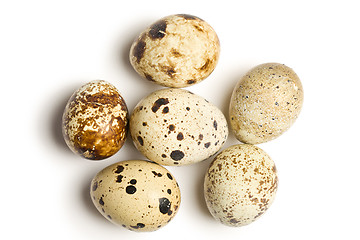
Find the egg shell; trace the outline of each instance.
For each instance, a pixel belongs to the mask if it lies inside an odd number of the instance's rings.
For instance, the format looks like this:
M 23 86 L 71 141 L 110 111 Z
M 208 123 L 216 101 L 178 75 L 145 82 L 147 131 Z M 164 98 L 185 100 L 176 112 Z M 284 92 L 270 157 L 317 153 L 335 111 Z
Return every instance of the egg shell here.
M 69 147 L 74 153 L 78 154 L 87 159 L 98 160 L 106 158 L 111 156 L 120 150 L 124 143 L 127 135 L 128 123 L 128 110 L 125 102 L 118 90 L 111 84 L 103 80 L 95 80 L 84 85 L 77 90 L 70 98 L 64 110 L 62 122 L 62 130 L 65 141 Z
M 197 83 L 203 80 L 211 74 L 217 64 L 220 52 L 220 44 L 217 35 L 212 27 L 202 19 L 191 15 L 182 14 L 168 16 L 161 19 L 154 23 L 140 34 L 140 36 L 133 43 L 130 50 L 130 61 L 135 70 L 143 77 L 158 84 L 169 87 L 186 87 Z
M 282 64 L 276 63 L 267 63 L 256 66 L 252 69 L 244 76 L 243 76 L 234 89 L 230 102 L 229 113 L 231 127 L 237 139 L 242 142 L 252 144 L 260 144 L 275 139 L 288 130 L 298 117 L 302 107 L 303 99 L 303 88 L 300 80 L 294 71 L 290 68 Z
M 165 168 L 155 163 L 142 160 L 129 160 L 113 164 L 105 168 L 96 175 L 91 182 L 90 193 L 93 202 L 96 207 L 103 216 L 114 224 L 120 225 L 130 230 L 139 232 L 154 231 L 164 226 L 173 219 L 179 208 L 181 200 L 180 190 L 177 182 L 173 175 Z
M 167 88 L 152 93 L 140 101 L 133 111 L 130 117 L 130 133 L 137 149 L 145 156 L 149 159 L 160 164 L 167 165 L 184 165 L 196 163 L 206 159 L 213 155 L 222 147 L 226 140 L 228 135 L 228 126 L 224 115 L 217 107 L 201 97 L 183 89 Z
M 257 219 L 269 208 L 273 201 L 277 190 L 278 181 L 276 168 L 274 163 L 268 155 L 263 150 L 256 146 L 247 144 L 241 144 L 232 146 L 224 150 L 215 157 L 209 168 L 205 177 L 204 186 L 204 193 L 207 206 L 213 217 L 225 225 L 237 227 L 246 225 L 251 223 Z

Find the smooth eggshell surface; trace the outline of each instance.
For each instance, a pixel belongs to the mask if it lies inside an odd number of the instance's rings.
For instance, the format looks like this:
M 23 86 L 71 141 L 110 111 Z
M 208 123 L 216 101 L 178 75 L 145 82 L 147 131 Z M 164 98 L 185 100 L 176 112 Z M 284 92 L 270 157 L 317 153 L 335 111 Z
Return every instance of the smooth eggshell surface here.
M 152 93 L 140 101 L 133 111 L 130 117 L 130 133 L 135 145 L 139 151 L 149 159 L 160 164 L 167 165 L 183 165 L 192 164 L 206 159 L 213 155 L 222 147 L 226 140 L 228 135 L 228 128 L 226 120 L 222 112 L 215 106 L 203 98 L 183 89 L 166 88 Z
M 301 82 L 295 72 L 290 68 L 282 64 L 276 63 L 268 63 L 259 65 L 252 69 L 244 76 L 243 76 L 234 89 L 231 99 L 229 111 L 230 119 L 230 124 L 237 139 L 242 142 L 252 144 L 258 144 L 269 141 L 278 137 L 291 127 L 297 118 L 302 107 L 303 99 L 303 90 Z
M 154 231 L 166 225 L 176 214 L 180 205 L 181 200 L 180 189 L 173 175 L 166 169 L 158 164 L 142 160 L 130 160 L 116 163 L 105 168 L 96 175 L 91 182 L 90 193 L 93 203 L 102 215 L 110 221 L 133 231 Z
M 214 218 L 226 225 L 235 227 L 247 225 L 259 218 L 269 207 L 272 203 L 276 193 L 278 180 L 276 168 L 274 163 L 268 155 L 261 149 L 253 145 L 245 144 L 241 144 L 232 146 L 224 150 L 215 157 L 209 168 L 205 177 L 204 186 L 204 193 L 207 206 Z
M 215 32 L 211 26 L 201 19 L 191 15 L 179 14 L 165 17 L 157 21 L 141 33 L 137 40 L 135 40 L 130 49 L 130 61 L 135 70 L 143 77 L 158 84 L 169 87 L 186 87 L 197 83 L 209 76 L 214 69 L 218 61 L 220 50 L 219 40 Z
M 62 128 L 64 139 L 71 150 L 75 153 L 89 159 L 97 160 L 106 158 L 111 156 L 120 150 L 124 143 L 127 135 L 128 113 L 127 107 L 124 100 L 117 89 L 111 84 L 102 80 L 97 80 L 88 83 L 79 88 L 72 96 L 69 100 L 65 108 L 63 115 Z

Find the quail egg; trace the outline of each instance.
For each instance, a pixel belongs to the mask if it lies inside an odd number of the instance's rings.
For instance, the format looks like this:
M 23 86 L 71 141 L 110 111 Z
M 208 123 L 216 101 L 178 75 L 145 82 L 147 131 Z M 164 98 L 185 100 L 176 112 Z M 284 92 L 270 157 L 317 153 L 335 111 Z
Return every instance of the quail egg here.
M 218 108 L 203 98 L 183 89 L 168 88 L 156 91 L 144 98 L 137 104 L 130 117 L 130 134 L 137 149 L 150 160 L 163 165 L 184 165 L 196 163 L 206 159 L 213 155 L 222 147 L 226 140 L 228 135 L 228 126 L 224 115 Z
M 140 34 L 140 35 L 133 43 L 130 50 L 130 61 L 136 72 L 146 79 L 167 87 L 186 87 L 197 83 L 203 80 L 213 72 L 218 61 L 220 50 L 220 44 L 217 35 L 212 27 L 205 21 L 195 16 L 185 14 L 169 15 L 161 19 L 154 23 Z
M 231 127 L 237 139 L 242 142 L 252 144 L 260 144 L 275 139 L 288 130 L 298 117 L 303 104 L 303 88 L 300 80 L 294 71 L 290 68 L 282 64 L 276 63 L 267 63 L 256 66 L 252 69 L 239 81 L 234 90 L 231 98 L 229 111 Z
M 113 223 L 124 227 L 130 230 L 139 232 L 154 231 L 164 226 L 171 221 L 176 214 L 179 208 L 181 200 L 180 189 L 173 175 L 166 169 L 158 164 L 143 160 L 129 160 L 116 163 L 109 166 L 100 171 L 92 180 L 90 188 L 90 195 L 95 206 L 104 217 Z
M 119 92 L 112 84 L 102 80 L 97 80 L 88 83 L 79 88 L 70 98 L 64 110 L 62 122 L 62 130 L 65 141 L 69 147 L 74 153 L 78 154 L 87 159 L 100 160 L 111 156 L 118 152 L 123 145 L 127 136 L 128 122 L 128 112 L 126 104 Z
M 271 159 L 263 150 L 256 146 L 247 144 L 241 144 L 229 147 L 218 154 L 212 162 L 206 174 L 204 184 L 204 193 L 207 206 L 214 218 L 226 225 L 237 227 L 246 225 L 251 223 L 258 219 L 269 208 L 273 201 L 277 190 L 278 181 L 276 168 L 274 163 Z

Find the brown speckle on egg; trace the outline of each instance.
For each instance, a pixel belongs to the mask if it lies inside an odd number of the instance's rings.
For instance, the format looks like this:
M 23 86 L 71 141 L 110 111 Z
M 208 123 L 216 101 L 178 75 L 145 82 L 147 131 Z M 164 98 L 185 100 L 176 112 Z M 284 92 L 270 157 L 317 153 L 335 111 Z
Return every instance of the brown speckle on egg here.
M 88 159 L 98 160 L 106 158 L 111 156 L 121 149 L 124 143 L 127 135 L 128 119 L 128 111 L 124 100 L 116 88 L 108 82 L 101 80 L 97 80 L 86 84 L 77 90 L 69 100 L 64 111 L 62 125 L 64 139 L 71 150 L 76 153 Z
M 164 37 L 166 33 L 166 31 L 167 25 L 166 20 L 159 20 L 159 21 L 155 23 L 152 25 L 151 26 L 149 31 L 149 35 L 152 40 L 160 39 Z
M 133 55 L 136 60 L 135 61 L 139 64 L 144 54 L 146 47 L 146 43 L 143 39 L 143 37 L 136 42 L 136 43 L 133 48 Z M 148 74 L 144 74 L 146 79 L 153 81 L 152 76 Z
M 156 100 L 153 105 L 151 109 L 155 114 L 157 110 L 163 105 L 165 105 L 169 103 L 169 102 L 168 98 L 160 98 Z
M 220 49 L 219 39 L 211 26 L 203 20 L 195 16 L 184 14 L 178 14 L 165 17 L 155 22 L 142 32 L 137 40 L 135 40 L 130 49 L 130 61 L 135 70 L 143 77 L 151 81 L 167 87 L 184 87 L 192 85 L 201 81 L 210 75 L 214 69 L 218 61 Z

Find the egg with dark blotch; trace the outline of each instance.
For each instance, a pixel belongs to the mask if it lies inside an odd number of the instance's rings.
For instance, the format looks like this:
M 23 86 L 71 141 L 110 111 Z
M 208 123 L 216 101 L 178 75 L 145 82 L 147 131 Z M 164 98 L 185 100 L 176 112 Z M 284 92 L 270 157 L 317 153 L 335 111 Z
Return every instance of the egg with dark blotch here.
M 118 90 L 111 84 L 102 80 L 97 80 L 88 83 L 79 88 L 70 98 L 64 110 L 62 122 L 62 130 L 65 141 L 69 147 L 74 153 L 78 154 L 87 159 L 98 160 L 107 158 L 113 155 L 120 150 L 124 143 L 127 135 L 128 123 L 128 110 L 125 102 Z
M 226 119 L 221 110 L 202 97 L 183 89 L 167 88 L 152 93 L 145 97 L 137 104 L 130 117 L 130 134 L 137 149 L 150 160 L 163 165 L 187 165 L 196 163 L 204 160 L 215 154 L 225 144 L 228 134 L 228 127 Z
M 158 164 L 142 160 L 129 160 L 116 163 L 109 166 L 100 171 L 92 180 L 90 188 L 90 195 L 95 206 L 104 217 L 113 223 L 124 227 L 132 231 L 145 232 L 154 231 L 168 224 L 175 216 L 179 208 L 181 201 L 180 189 L 176 180 L 172 174 L 166 169 Z
M 167 87 L 185 87 L 193 85 L 205 79 L 212 73 L 216 66 L 219 58 L 220 50 L 220 45 L 218 37 L 213 28 L 206 22 L 198 17 L 186 14 L 177 14 L 165 17 L 157 21 L 142 32 L 132 45 L 130 51 L 130 61 L 133 67 L 139 75 L 148 80 Z
M 256 66 L 243 76 L 235 87 L 231 98 L 229 111 L 230 123 L 232 129 L 237 139 L 242 142 L 252 144 L 260 144 L 274 139 L 278 137 L 288 130 L 299 116 L 302 107 L 303 99 L 303 88 L 300 80 L 296 73 L 290 68 L 283 64 L 275 63 L 267 63 Z
M 273 202 L 276 194 L 278 183 L 277 171 L 274 162 L 263 150 L 256 146 L 248 144 L 242 144 L 229 147 L 218 154 L 210 165 L 205 177 L 204 186 L 204 192 L 206 203 L 210 212 L 215 219 L 228 226 L 238 227 L 247 225 L 255 221 L 266 212 Z

